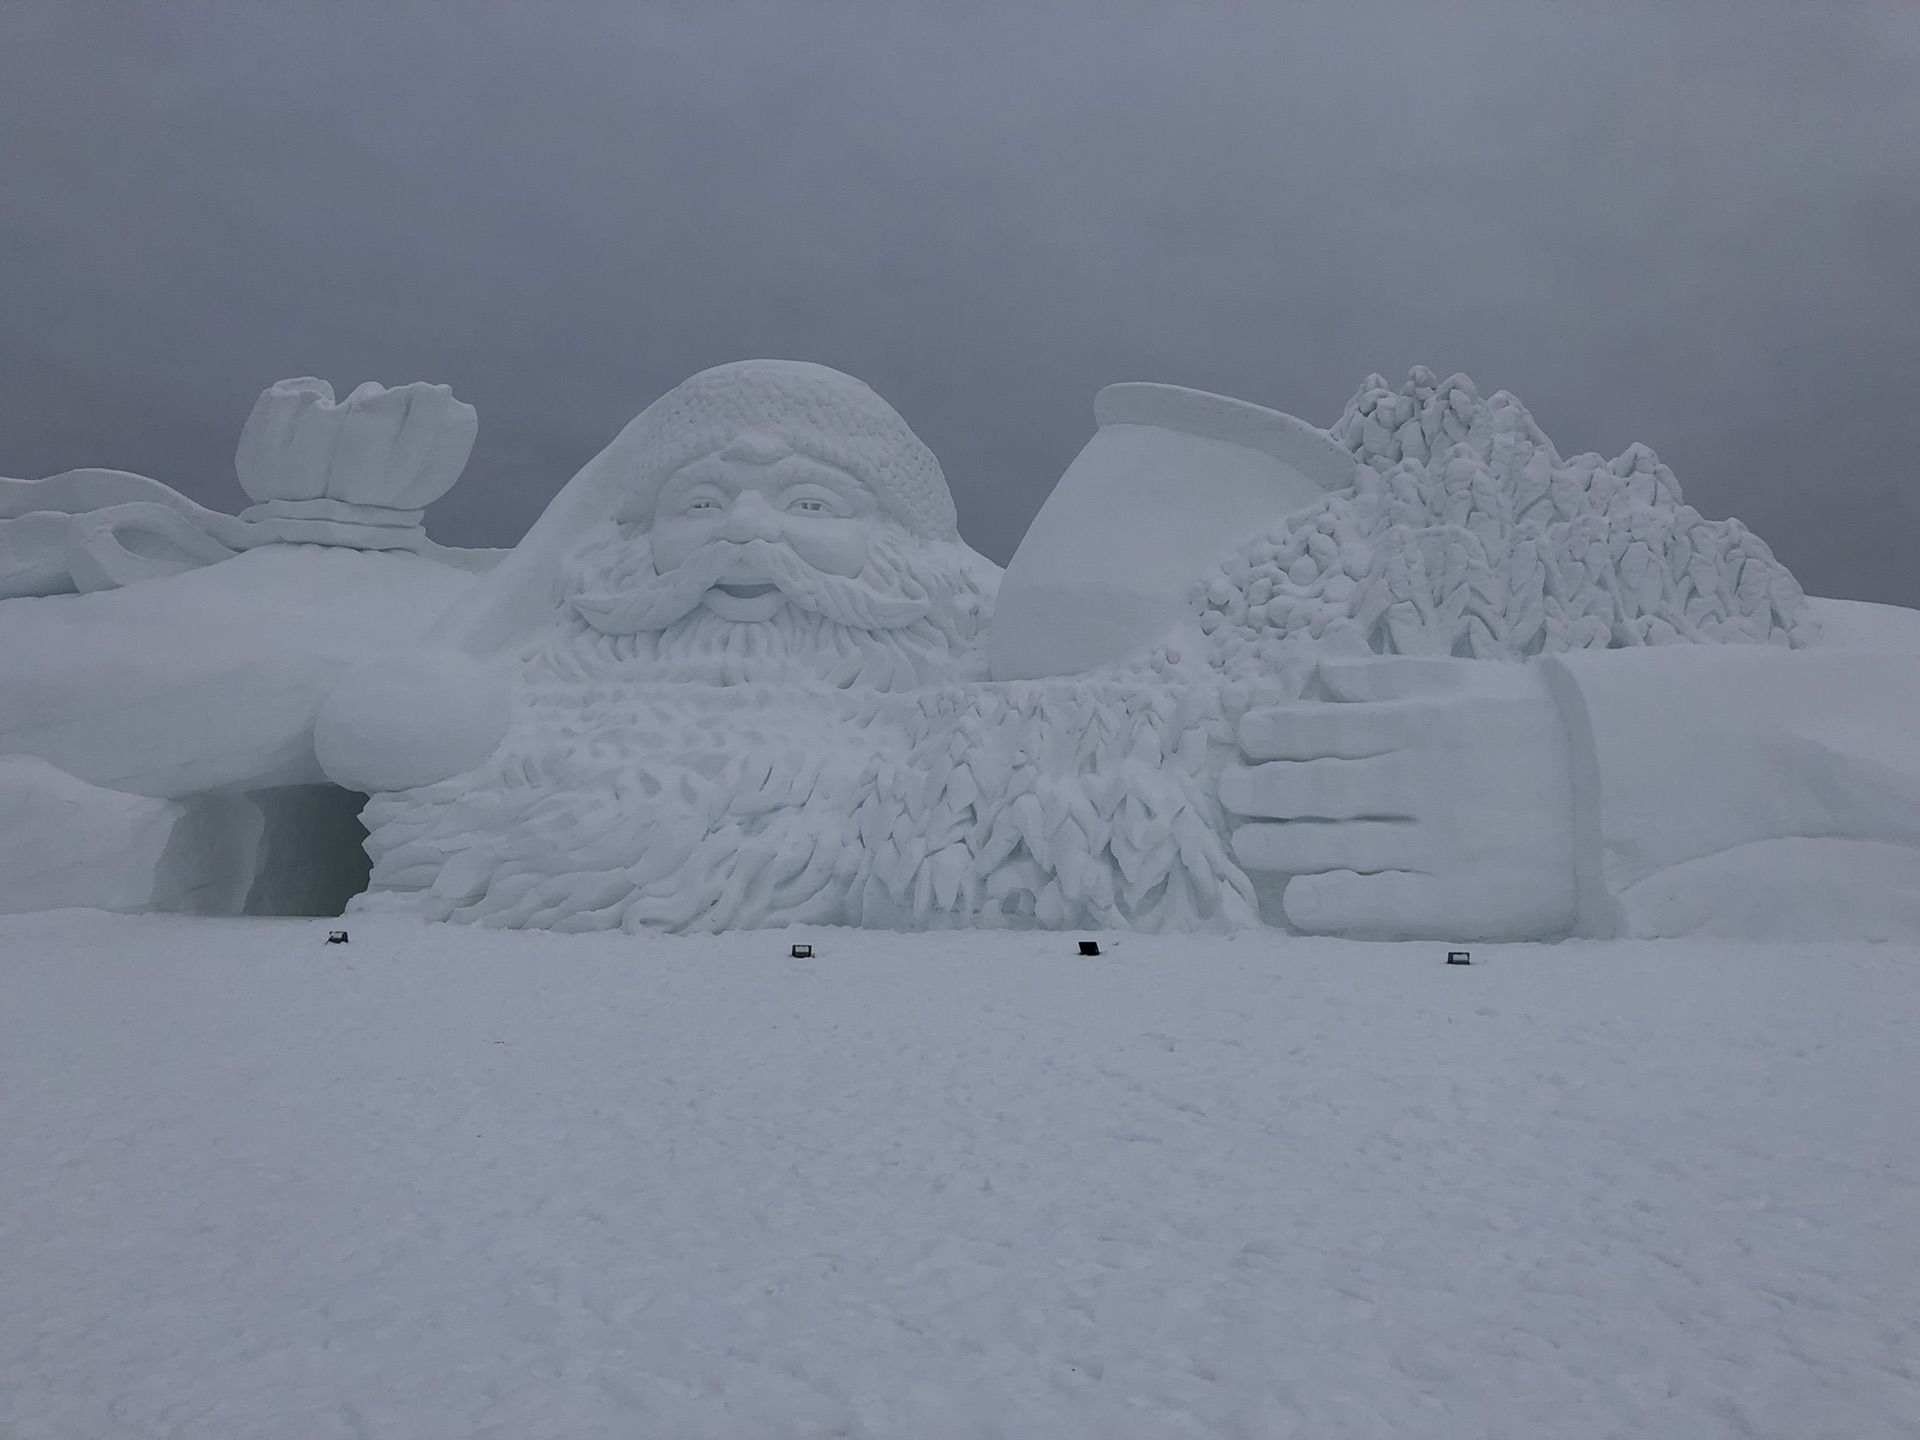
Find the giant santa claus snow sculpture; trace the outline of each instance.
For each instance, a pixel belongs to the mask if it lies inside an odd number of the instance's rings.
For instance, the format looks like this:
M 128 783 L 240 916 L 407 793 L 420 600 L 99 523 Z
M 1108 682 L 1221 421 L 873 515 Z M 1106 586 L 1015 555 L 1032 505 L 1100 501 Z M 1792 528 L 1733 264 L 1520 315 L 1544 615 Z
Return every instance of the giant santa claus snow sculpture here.
M 986 925 L 1228 926 L 1255 922 L 1252 884 L 1229 856 L 1212 774 L 1225 731 L 1210 691 L 1169 684 L 1154 673 L 989 685 L 986 646 L 998 569 L 961 543 L 940 466 L 897 414 L 862 382 L 817 365 L 760 360 L 704 371 L 656 402 L 566 488 L 514 557 L 444 621 L 420 657 L 401 656 L 349 678 L 321 712 L 319 757 L 341 784 L 381 792 L 367 808 L 375 904 L 494 924 L 572 929 L 651 926 L 697 931 L 798 922 L 914 927 Z
M 1417 369 L 1401 388 L 1371 377 L 1330 432 L 1242 402 L 1167 386 L 1115 385 L 1097 399 L 1098 432 L 1052 494 L 1004 576 L 961 542 L 941 468 L 899 415 L 862 383 L 820 366 L 758 360 L 702 372 L 649 407 L 563 490 L 519 547 L 483 578 L 415 589 L 407 618 L 346 668 L 333 646 L 320 695 L 281 708 L 272 777 L 327 778 L 365 805 L 373 880 L 357 905 L 509 927 L 698 931 L 799 922 L 914 928 L 1017 925 L 1167 929 L 1266 925 L 1326 934 L 1523 939 L 1585 934 L 1920 937 L 1920 612 L 1808 599 L 1762 543 L 1736 522 L 1703 520 L 1649 450 L 1562 459 L 1515 399 Z M 192 774 L 204 748 L 172 725 L 117 751 L 58 724 L 60 713 L 111 715 L 113 734 L 137 734 L 145 699 L 107 705 L 110 671 L 69 646 L 56 664 L 41 632 L 93 595 L 0 601 L 0 651 L 25 657 L 39 728 L 0 725 L 0 778 L 38 797 L 22 823 L 59 841 L 55 789 L 110 795 L 120 772 Z M 347 524 L 311 539 L 347 549 L 399 533 L 384 514 L 300 503 L 250 522 Z M 25 516 L 28 560 L 46 570 L 44 534 L 97 535 L 102 523 L 71 503 L 72 519 Z M 252 760 L 222 785 L 179 780 L 163 804 L 207 807 L 261 780 Z M 107 904 L 151 908 L 151 855 Z M 95 803 L 94 849 L 110 852 L 123 819 Z M 262 533 L 259 543 L 285 567 L 311 547 Z M 193 542 L 177 566 L 239 567 Z M 403 557 L 482 570 L 486 560 L 427 550 Z M 34 890 L 0 876 L 0 906 Z M 197 519 L 216 539 L 244 520 Z
M 1372 379 L 1331 434 L 1255 406 L 1162 386 L 1117 386 L 1100 397 L 1101 432 L 1054 492 L 1004 580 L 959 541 L 940 468 L 896 413 L 861 383 L 818 366 L 752 361 L 699 374 L 651 407 L 570 485 L 516 554 L 453 610 L 422 650 L 349 677 L 320 715 L 318 754 L 340 784 L 371 791 L 372 904 L 508 926 L 701 930 L 802 921 L 887 926 L 1286 927 L 1317 932 L 1507 938 L 1697 930 L 1883 934 L 1920 926 L 1920 766 L 1908 721 L 1920 692 L 1912 613 L 1827 603 L 1830 639 L 1786 570 L 1738 523 L 1702 520 L 1649 450 L 1562 460 L 1516 401 L 1418 370 L 1398 392 Z

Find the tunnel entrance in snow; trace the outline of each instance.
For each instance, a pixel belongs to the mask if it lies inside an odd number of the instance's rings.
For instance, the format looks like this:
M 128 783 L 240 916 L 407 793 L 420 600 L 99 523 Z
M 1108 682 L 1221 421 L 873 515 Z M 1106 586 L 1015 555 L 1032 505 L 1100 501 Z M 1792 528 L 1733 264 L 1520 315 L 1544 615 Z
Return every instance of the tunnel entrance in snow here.
M 260 811 L 264 825 L 254 877 L 243 904 L 243 914 L 258 916 L 340 916 L 349 900 L 368 888 L 372 863 L 363 846 L 368 833 L 359 818 L 368 796 L 328 784 L 312 784 L 251 792 L 248 797 Z

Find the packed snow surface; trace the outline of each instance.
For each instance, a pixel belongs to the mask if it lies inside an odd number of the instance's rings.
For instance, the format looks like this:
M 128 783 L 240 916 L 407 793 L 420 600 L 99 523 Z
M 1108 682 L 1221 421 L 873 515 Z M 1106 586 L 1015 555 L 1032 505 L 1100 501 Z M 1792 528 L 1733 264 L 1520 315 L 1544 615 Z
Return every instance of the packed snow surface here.
M 1081 959 L 1070 934 L 790 931 L 689 939 L 511 933 L 357 917 L 347 946 L 325 945 L 327 923 L 60 914 L 0 918 L 0 1433 L 12 1437 L 644 1436 L 1451 1437 L 1894 1437 L 1920 1428 L 1920 1144 L 1914 948 L 1625 943 L 1476 948 L 1471 968 L 1446 967 L 1440 945 L 1369 945 L 1268 935 L 1103 937 L 1108 953 Z

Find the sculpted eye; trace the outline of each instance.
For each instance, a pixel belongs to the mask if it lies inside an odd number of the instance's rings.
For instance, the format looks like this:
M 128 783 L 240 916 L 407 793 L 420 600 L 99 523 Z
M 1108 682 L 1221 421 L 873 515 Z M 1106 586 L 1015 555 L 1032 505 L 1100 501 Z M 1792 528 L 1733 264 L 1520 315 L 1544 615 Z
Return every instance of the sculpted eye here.
M 795 496 L 787 500 L 784 508 L 790 513 L 817 516 L 839 514 L 839 508 L 831 499 L 818 494 L 809 493 Z
M 703 496 L 692 499 L 683 506 L 683 513 L 690 514 L 715 512 L 721 508 L 718 500 L 710 496 Z

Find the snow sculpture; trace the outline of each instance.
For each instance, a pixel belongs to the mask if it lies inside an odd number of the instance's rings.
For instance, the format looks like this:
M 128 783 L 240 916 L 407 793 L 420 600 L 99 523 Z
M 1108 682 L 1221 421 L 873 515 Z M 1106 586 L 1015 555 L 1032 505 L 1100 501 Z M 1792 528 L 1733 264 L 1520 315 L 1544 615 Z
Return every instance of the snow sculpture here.
M 0 479 L 0 599 L 102 591 L 217 563 L 256 546 L 295 543 L 415 552 L 463 569 L 486 570 L 494 553 L 449 549 L 429 540 L 421 523 L 425 507 L 451 487 L 466 464 L 477 430 L 477 413 L 443 386 L 418 383 L 389 389 L 368 381 L 337 405 L 327 381 L 304 377 L 278 382 L 260 395 L 242 433 L 235 464 L 244 490 L 258 503 L 237 517 L 206 509 L 149 477 L 105 469 L 80 469 L 38 481 Z
M 0 914 L 75 906 L 131 911 L 237 913 L 247 900 L 265 827 L 261 810 L 237 794 L 214 793 L 184 801 L 155 798 L 91 785 L 33 756 L 0 754 Z
M 1920 612 L 1811 599 L 1737 521 L 1703 521 L 1650 450 L 1562 459 L 1515 399 L 1417 369 L 1397 392 L 1372 376 L 1330 433 L 1242 402 L 1161 386 L 1111 386 L 1098 401 L 1099 427 L 1002 576 L 962 543 L 940 466 L 897 413 L 861 382 L 816 365 L 756 360 L 700 373 L 650 406 L 567 485 L 519 547 L 498 566 L 426 542 L 418 512 L 459 473 L 472 416 L 440 387 L 362 388 L 337 405 L 320 381 L 285 381 L 261 397 L 237 461 L 256 506 L 219 517 L 140 477 L 99 470 L 0 487 L 0 587 L 0 691 L 0 909 L 80 902 L 125 908 L 275 911 L 340 888 L 362 794 L 373 889 L 356 904 L 492 925 L 697 931 L 799 922 L 918 928 L 1017 925 L 1170 930 L 1270 925 L 1332 934 L 1514 940 L 1574 935 L 1920 936 Z
M 0 481 L 0 828 L 22 843 L 0 850 L 0 909 L 65 904 L 225 913 L 344 905 L 366 874 L 354 815 L 363 800 L 328 784 L 313 751 L 315 713 L 343 674 L 375 656 L 412 643 L 493 558 L 433 545 L 420 526 L 421 509 L 456 480 L 474 437 L 474 413 L 441 386 L 362 387 L 337 407 L 323 381 L 283 381 L 263 394 L 242 438 L 237 468 L 257 505 L 239 518 L 204 509 L 156 481 L 123 472 L 84 469 L 37 482 Z
M 412 658 L 397 658 L 348 679 L 320 716 L 319 754 L 342 785 L 400 779 L 407 757 L 428 757 L 405 793 L 377 795 L 367 810 L 377 903 L 502 926 L 706 930 L 800 921 L 911 927 L 1021 923 L 1180 926 L 1252 923 L 1253 892 L 1226 852 L 1208 759 L 1226 734 L 1174 687 L 1133 679 L 987 688 L 984 644 L 997 570 L 961 543 L 939 465 L 895 412 L 862 383 L 819 366 L 757 360 L 703 372 L 652 405 L 566 488 L 518 554 L 439 629 L 443 652 L 430 682 Z M 475 753 L 435 754 L 421 738 L 505 695 L 505 714 L 470 733 Z
M 37 481 L 0 479 L 0 599 L 106 590 L 230 559 L 242 546 L 243 526 L 236 518 L 205 509 L 157 481 L 131 473 L 101 469 L 79 469 Z
M 1566 934 L 1576 910 L 1572 765 L 1549 687 L 1531 667 L 1447 660 L 1323 658 L 1314 673 L 1316 697 L 1246 710 L 1236 730 L 1240 754 L 1220 775 L 1220 797 L 1231 815 L 1233 852 L 1260 884 L 1266 918 L 1304 931 L 1387 938 L 1423 934 L 1506 941 Z
M 1885 884 L 1920 843 L 1920 757 L 1897 723 L 1833 744 L 1822 704 L 1765 698 L 1848 689 L 1893 716 L 1920 700 L 1915 668 L 1852 607 L 1812 601 L 1738 522 L 1702 521 L 1649 450 L 1563 461 L 1515 400 L 1417 370 L 1399 393 L 1371 378 L 1330 436 L 1260 408 L 1165 386 L 1104 391 L 1098 432 L 1041 515 L 995 600 L 993 569 L 959 543 L 939 469 L 894 413 L 856 381 L 816 367 L 752 361 L 704 373 L 655 404 L 568 486 L 522 547 L 419 650 L 350 675 L 322 711 L 315 746 L 336 781 L 368 789 L 375 906 L 506 926 L 702 930 L 803 921 L 907 928 L 1015 924 L 1155 929 L 1273 924 L 1326 933 L 1514 939 L 1737 926 L 1758 895 L 1794 895 L 1801 924 L 1830 933 L 1920 932 L 1920 888 Z M 1798 658 L 1837 617 L 1877 653 Z M 1641 764 L 1652 714 L 1678 745 L 1688 764 Z M 1760 775 L 1790 798 L 1758 807 L 1736 796 Z M 1714 696 L 1739 687 L 1741 734 Z M 1879 877 L 1871 904 L 1838 874 Z M 1722 820 L 1669 815 L 1660 797 Z
M 477 432 L 476 410 L 453 397 L 450 387 L 419 382 L 392 389 L 367 381 L 336 405 L 330 384 L 313 376 L 280 381 L 261 394 L 242 431 L 235 464 L 242 487 L 257 503 L 238 518 L 253 524 L 262 541 L 325 543 L 371 550 L 422 549 L 427 542 L 422 522 L 425 508 L 454 485 L 467 461 Z
M 1098 431 L 1050 493 L 1009 567 L 1000 591 L 990 656 L 996 680 L 1082 672 L 1126 657 L 1185 617 L 1190 586 L 1208 563 L 1243 538 L 1333 489 L 1353 484 L 1354 458 L 1329 436 L 1288 415 L 1240 401 L 1168 385 L 1130 383 L 1108 386 L 1095 397 Z
M 487 755 L 507 725 L 508 693 L 493 676 L 515 667 L 528 644 L 541 647 L 541 671 L 573 681 L 638 677 L 732 686 L 786 680 L 885 690 L 985 672 L 980 653 L 997 569 L 959 542 L 950 495 L 936 461 L 896 413 L 859 381 L 816 365 L 761 360 L 705 371 L 655 402 L 565 486 L 521 545 L 436 632 L 427 653 L 371 669 L 345 682 L 321 716 L 319 742 L 330 773 L 382 789 L 411 789 L 463 771 Z M 447 748 L 433 739 L 451 726 L 463 742 Z
M 1331 433 L 1360 463 L 1353 483 L 1285 517 L 1271 532 L 1215 567 L 1200 583 L 1201 620 L 1217 666 L 1228 670 L 1277 664 L 1287 645 L 1324 641 L 1374 653 L 1514 658 L 1573 649 L 1716 641 L 1807 645 L 1813 638 L 1800 588 L 1763 542 L 1735 520 L 1709 522 L 1683 503 L 1675 476 L 1645 445 L 1634 445 L 1611 463 L 1589 454 L 1564 462 L 1518 400 L 1503 390 L 1484 402 L 1464 375 L 1438 382 L 1420 366 L 1397 393 L 1371 375 Z
M 1735 521 L 1707 522 L 1683 504 L 1672 474 L 1640 445 L 1609 465 L 1590 455 L 1564 463 L 1513 396 L 1480 401 L 1468 380 L 1416 370 L 1397 395 L 1372 376 L 1333 431 L 1362 461 L 1353 489 L 1330 494 L 1216 565 L 1195 590 L 1212 669 L 1287 693 L 1252 704 L 1238 727 L 1239 755 L 1220 780 L 1238 857 L 1256 875 L 1268 918 L 1326 933 L 1524 938 L 1563 933 L 1660 935 L 1710 927 L 1737 933 L 1793 933 L 1774 897 L 1792 894 L 1800 932 L 1873 937 L 1920 932 L 1920 852 L 1892 850 L 1920 837 L 1920 751 L 1902 714 L 1920 711 L 1920 678 L 1898 624 L 1877 620 L 1876 657 L 1777 656 L 1819 645 L 1823 615 L 1857 631 L 1868 608 L 1808 600 L 1763 544 Z M 1484 665 L 1461 659 L 1339 661 L 1338 653 L 1537 660 L 1534 665 Z M 1620 653 L 1676 646 L 1666 660 Z M 1905 865 L 1906 885 L 1883 883 Z
M 1834 601 L 1810 601 L 1822 633 L 1809 649 L 1723 644 L 1572 650 L 1517 664 L 1446 658 L 1321 659 L 1301 699 L 1250 706 L 1238 724 L 1239 757 L 1220 776 L 1237 856 L 1256 874 L 1267 918 L 1313 932 L 1375 936 L 1464 936 L 1493 939 L 1715 933 L 1738 938 L 1920 938 L 1920 749 L 1912 716 L 1920 713 L 1920 612 Z

